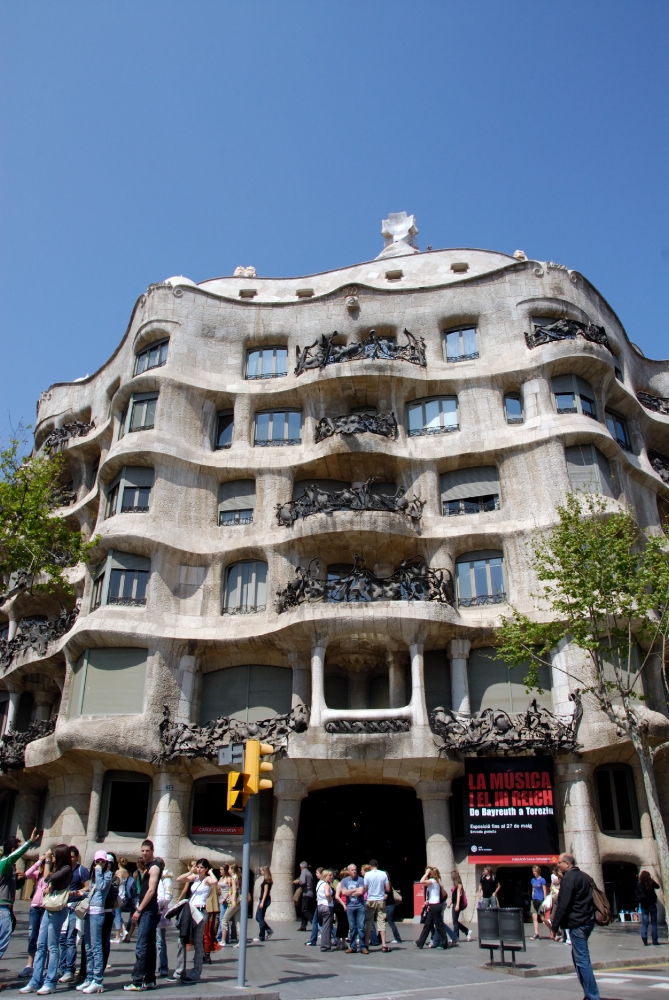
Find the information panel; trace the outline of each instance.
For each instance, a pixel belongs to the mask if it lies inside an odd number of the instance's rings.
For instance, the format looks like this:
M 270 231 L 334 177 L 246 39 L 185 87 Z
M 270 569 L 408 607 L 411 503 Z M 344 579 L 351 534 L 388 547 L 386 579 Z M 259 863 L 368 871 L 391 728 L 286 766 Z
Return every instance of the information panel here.
M 551 757 L 526 757 L 522 758 L 465 758 L 466 799 L 465 809 L 468 843 L 468 863 L 473 864 L 552 864 L 558 862 L 558 832 L 554 803 L 553 761 Z

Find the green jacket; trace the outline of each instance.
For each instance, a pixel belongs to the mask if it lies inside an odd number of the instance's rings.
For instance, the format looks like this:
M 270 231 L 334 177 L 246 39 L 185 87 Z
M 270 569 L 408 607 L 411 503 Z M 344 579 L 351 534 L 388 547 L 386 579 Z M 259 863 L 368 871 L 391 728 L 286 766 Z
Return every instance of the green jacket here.
M 27 852 L 32 845 L 32 841 L 27 840 L 24 844 L 8 856 L 0 858 L 0 906 L 9 906 L 13 905 L 15 899 L 16 885 L 16 874 L 14 870 L 14 864 L 19 859 Z

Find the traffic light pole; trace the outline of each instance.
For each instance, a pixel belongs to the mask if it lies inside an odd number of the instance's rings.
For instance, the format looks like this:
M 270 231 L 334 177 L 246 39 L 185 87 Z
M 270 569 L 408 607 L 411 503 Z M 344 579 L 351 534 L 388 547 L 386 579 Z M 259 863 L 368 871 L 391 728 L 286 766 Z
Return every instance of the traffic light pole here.
M 238 974 L 237 983 L 238 987 L 245 987 L 246 971 L 247 932 L 248 916 L 248 900 L 250 875 L 251 818 L 253 797 L 249 797 L 244 810 L 244 829 L 242 863 L 242 879 L 241 896 L 239 942 Z

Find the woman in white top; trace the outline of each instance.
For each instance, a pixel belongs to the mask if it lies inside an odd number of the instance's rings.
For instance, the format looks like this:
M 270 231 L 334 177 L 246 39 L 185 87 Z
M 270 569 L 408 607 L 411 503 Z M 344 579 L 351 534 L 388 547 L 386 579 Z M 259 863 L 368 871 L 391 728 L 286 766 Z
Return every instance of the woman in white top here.
M 191 909 L 192 937 L 194 947 L 192 975 L 186 975 L 186 942 L 179 936 L 175 974 L 168 982 L 194 983 L 199 981 L 201 975 L 203 962 L 203 939 L 206 920 L 206 904 L 209 894 L 217 884 L 217 880 L 206 858 L 200 858 L 190 870 L 177 878 L 177 882 L 187 883 L 190 890 L 188 901 Z
M 334 874 L 333 870 L 324 870 L 316 888 L 316 898 L 319 922 L 321 923 L 321 951 L 330 951 L 332 947 L 332 937 L 334 906 L 334 899 L 335 895 L 332 885 Z
M 441 881 L 441 876 L 438 868 L 428 866 L 420 882 L 427 885 L 427 911 L 425 923 L 419 939 L 416 943 L 418 948 L 422 949 L 429 934 L 434 926 L 441 943 L 430 947 L 440 947 L 444 949 L 448 949 L 447 930 L 443 920 L 442 911 L 443 900 L 442 892 L 447 899 Z

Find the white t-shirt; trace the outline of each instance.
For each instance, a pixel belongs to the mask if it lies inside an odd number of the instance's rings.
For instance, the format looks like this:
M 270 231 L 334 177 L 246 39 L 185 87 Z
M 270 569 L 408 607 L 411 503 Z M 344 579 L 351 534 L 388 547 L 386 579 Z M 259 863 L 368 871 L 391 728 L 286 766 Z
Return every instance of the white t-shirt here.
M 385 885 L 388 880 L 387 872 L 379 869 L 373 869 L 365 873 L 364 878 L 364 884 L 367 891 L 367 901 L 383 901 L 385 898 Z
M 441 901 L 441 890 L 439 882 L 435 879 L 428 879 L 428 898 L 427 900 L 429 904 L 439 904 Z
M 319 880 L 316 891 L 317 906 L 323 906 L 334 907 L 334 891 L 330 883 L 330 897 L 329 900 L 325 892 L 325 888 L 329 884 L 324 880 Z
M 191 884 L 190 902 L 197 908 L 203 908 L 206 904 L 207 899 L 211 890 L 212 886 L 205 881 L 204 880 L 196 879 Z

